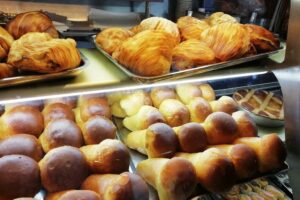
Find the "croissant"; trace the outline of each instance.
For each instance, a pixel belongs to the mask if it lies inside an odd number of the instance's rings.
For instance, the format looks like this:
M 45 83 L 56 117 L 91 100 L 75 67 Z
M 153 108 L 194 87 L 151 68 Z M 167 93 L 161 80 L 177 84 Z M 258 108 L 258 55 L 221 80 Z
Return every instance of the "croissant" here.
M 133 29 L 136 32 L 141 32 L 147 30 L 160 30 L 171 34 L 171 35 L 175 41 L 175 42 L 179 43 L 180 41 L 180 34 L 177 25 L 173 22 L 167 19 L 160 17 L 151 17 L 142 21 L 138 26 Z
M 234 23 L 238 23 L 236 19 L 233 17 L 229 15 L 222 12 L 217 12 L 210 15 L 210 16 L 207 20 L 208 23 L 212 26 L 223 23 L 227 22 Z
M 191 68 L 195 66 L 209 64 L 214 63 L 215 59 L 215 54 L 211 48 L 209 48 L 207 44 L 198 40 L 194 39 L 190 39 L 181 43 L 177 46 L 174 48 L 172 56 L 172 68 L 178 70 L 190 69 Z
M 189 16 L 185 16 L 180 18 L 177 20 L 177 25 L 180 31 L 182 41 L 190 39 L 200 39 L 200 34 L 201 36 L 202 31 L 210 27 L 210 26 L 206 21 L 202 20 Z
M 99 33 L 96 37 L 96 43 L 101 46 L 101 48 L 107 52 L 107 53 L 112 54 L 119 45 L 128 38 L 133 36 L 133 33 L 130 31 L 122 28 L 114 27 L 112 28 L 108 28 Z
M 30 71 L 42 73 L 53 73 L 75 68 L 80 64 L 81 60 L 79 52 L 76 48 L 76 42 L 72 39 L 53 39 L 49 34 L 45 33 L 28 33 L 23 36 L 12 44 L 8 57 L 8 63 L 16 67 L 21 70 L 26 71 Z
M 2 59 L 7 57 L 9 50 L 14 40 L 12 36 L 3 28 L 0 25 L 0 60 L 2 60 Z
M 266 29 L 260 26 L 251 24 L 248 24 L 244 25 L 249 32 L 250 34 L 250 39 L 255 48 L 258 52 L 264 52 L 273 51 L 279 48 L 280 43 L 278 39 L 272 33 Z
M 210 48 L 214 51 L 216 58 L 221 61 L 226 61 L 234 58 L 238 58 L 244 55 L 250 50 L 251 46 L 250 39 L 250 35 L 246 29 L 241 24 L 226 22 L 219 24 L 212 27 L 203 31 L 201 35 L 201 40 L 206 42 Z
M 123 42 L 117 50 L 112 54 L 113 58 L 117 60 L 121 64 L 137 75 L 148 76 L 155 76 L 165 74 L 170 71 L 172 55 L 172 50 L 175 46 L 175 43 L 170 34 L 166 32 L 154 30 L 148 30 L 139 33 Z
M 16 72 L 16 70 L 11 65 L 4 63 L 0 63 L 0 79 L 13 76 Z
M 53 24 L 51 19 L 45 14 L 43 12 L 37 11 L 30 11 L 32 12 L 27 12 L 19 14 L 7 23 L 6 28 L 11 35 L 16 39 L 20 38 L 23 35 L 29 32 L 45 32 L 52 36 L 54 38 L 58 38 L 58 33 Z

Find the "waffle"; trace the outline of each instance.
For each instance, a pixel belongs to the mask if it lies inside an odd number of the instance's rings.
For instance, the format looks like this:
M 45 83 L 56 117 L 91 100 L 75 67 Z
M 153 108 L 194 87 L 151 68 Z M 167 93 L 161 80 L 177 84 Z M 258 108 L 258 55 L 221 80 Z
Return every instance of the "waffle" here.
M 245 90 L 240 90 L 234 93 L 233 97 L 238 103 L 241 106 L 247 110 L 252 112 L 253 113 L 261 116 L 268 117 L 274 119 L 278 119 L 283 120 L 284 116 L 283 107 L 283 102 L 282 97 L 272 92 L 270 92 L 262 90 L 257 90 L 251 89 L 253 90 L 243 89 Z

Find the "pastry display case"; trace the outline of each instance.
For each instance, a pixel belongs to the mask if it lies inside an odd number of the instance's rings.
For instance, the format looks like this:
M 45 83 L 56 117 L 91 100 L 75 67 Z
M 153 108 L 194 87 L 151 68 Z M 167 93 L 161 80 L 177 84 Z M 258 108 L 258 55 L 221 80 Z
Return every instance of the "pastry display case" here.
M 170 1 L 121 1 L 112 2 L 76 1 L 69 5 L 67 0 L 61 2 L 43 1 L 6 1 L 0 6 L 2 30 L 0 26 L 0 57 L 5 64 L 0 63 L 0 200 L 21 199 L 49 200 L 70 199 L 141 200 L 146 199 L 159 200 L 209 199 L 213 200 L 238 199 L 297 199 L 299 192 L 297 185 L 300 179 L 297 170 L 299 166 L 299 95 L 299 46 L 297 33 L 300 7 L 298 1 L 291 1 L 291 7 L 288 33 L 274 34 L 265 28 L 254 25 L 244 25 L 226 13 L 216 13 L 204 19 L 188 16 L 174 23 L 162 17 L 168 17 L 174 10 Z M 42 21 L 33 24 L 32 15 Z M 24 26 L 16 26 L 22 18 Z

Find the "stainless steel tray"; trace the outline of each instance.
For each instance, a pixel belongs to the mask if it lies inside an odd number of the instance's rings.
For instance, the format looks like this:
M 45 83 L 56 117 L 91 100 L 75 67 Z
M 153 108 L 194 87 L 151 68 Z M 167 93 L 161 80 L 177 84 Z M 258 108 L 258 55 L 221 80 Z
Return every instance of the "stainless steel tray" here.
M 81 55 L 81 62 L 79 66 L 73 69 L 51 74 L 32 74 L 20 75 L 12 77 L 0 79 L 0 88 L 8 87 L 13 86 L 20 85 L 28 83 L 39 82 L 50 80 L 66 78 L 74 77 L 76 76 L 83 71 L 86 67 L 88 63 L 88 61 L 86 57 L 82 54 Z
M 106 57 L 112 62 L 121 70 L 132 79 L 138 82 L 143 83 L 151 83 L 164 80 L 173 80 L 180 79 L 198 74 L 199 74 L 220 69 L 240 64 L 265 58 L 276 53 L 280 52 L 283 48 L 281 48 L 277 50 L 269 52 L 241 58 L 224 62 L 220 62 L 218 63 L 200 66 L 196 66 L 193 68 L 180 71 L 171 71 L 170 73 L 158 76 L 154 76 L 150 77 L 137 75 L 133 73 L 125 67 L 120 64 L 107 53 L 95 42 L 95 37 L 97 36 L 93 36 L 93 40 L 97 49 Z

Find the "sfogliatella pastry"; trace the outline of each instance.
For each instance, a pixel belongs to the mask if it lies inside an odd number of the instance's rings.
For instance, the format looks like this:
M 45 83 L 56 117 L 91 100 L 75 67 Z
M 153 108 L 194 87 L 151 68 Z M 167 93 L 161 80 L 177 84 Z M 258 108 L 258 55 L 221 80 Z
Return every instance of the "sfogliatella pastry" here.
M 163 115 L 157 108 L 150 106 L 145 105 L 140 108 L 140 109 L 135 115 L 128 117 L 124 118 L 123 123 L 124 126 L 128 129 L 132 131 L 138 130 L 142 130 L 147 129 L 150 125 L 161 122 L 164 123 L 165 121 L 165 119 Z
M 135 31 L 140 32 L 147 30 L 158 30 L 163 31 L 169 33 L 175 42 L 178 43 L 180 42 L 180 34 L 177 25 L 173 22 L 167 19 L 160 17 L 152 17 L 145 19 L 139 24 L 135 30 Z
M 238 21 L 233 17 L 229 15 L 222 12 L 217 12 L 210 15 L 210 16 L 206 21 L 212 26 L 228 22 L 231 23 L 238 23 Z
M 0 26 L 0 60 L 1 60 L 7 57 L 9 51 L 12 44 L 14 40 L 14 39 L 5 29 Z
M 35 33 L 28 33 L 24 35 L 13 43 L 10 50 L 8 57 L 7 62 L 22 71 L 29 71 L 43 73 L 53 73 L 60 72 L 66 70 L 75 68 L 79 66 L 81 61 L 80 53 L 76 47 L 76 42 L 72 39 L 54 39 L 47 33 Z
M 14 76 L 15 75 L 17 70 L 12 66 L 10 64 L 4 63 L 0 63 L 0 79 Z
M 149 200 L 149 194 L 148 187 L 142 178 L 137 175 L 127 172 L 125 172 L 119 175 L 113 174 L 107 174 L 99 175 L 97 174 L 91 175 L 82 183 L 81 189 L 94 191 L 94 192 L 98 193 L 101 199 L 118 200 Z
M 202 65 L 211 64 L 215 62 L 215 54 L 214 52 L 206 43 L 196 39 L 190 39 L 181 43 L 173 49 L 172 60 L 172 69 L 177 70 L 181 70 L 188 69 Z
M 11 35 L 16 39 L 20 38 L 23 35 L 29 32 L 43 32 L 47 33 L 52 36 L 50 37 L 57 38 L 59 36 L 57 31 L 52 21 L 45 13 L 38 11 L 30 11 L 32 12 L 28 12 L 22 13 L 17 15 L 7 23 L 6 28 Z
M 39 167 L 36 161 L 35 161 L 29 157 L 22 155 L 8 155 L 0 158 L 0 200 L 9 200 L 20 197 L 32 197 L 41 189 L 40 171 Z
M 176 44 L 172 37 L 169 33 L 163 31 L 155 30 L 146 30 L 148 31 L 143 31 L 128 39 L 121 44 L 113 54 L 113 58 L 117 60 L 121 64 L 128 69 L 134 73 L 138 75 L 145 76 L 156 76 L 165 74 L 170 71 L 172 56 L 172 50 Z
M 124 144 L 118 140 L 107 139 L 97 144 L 91 145 L 87 145 L 80 148 L 80 151 L 84 154 L 88 164 L 92 172 L 99 174 L 118 174 L 123 172 L 128 171 L 130 160 L 130 156 L 128 150 Z
M 51 121 L 45 128 L 44 132 L 40 135 L 39 139 L 41 143 L 43 149 L 46 153 L 50 151 L 50 150 L 58 147 L 67 145 L 79 148 L 83 145 L 83 139 L 80 128 L 79 127 L 76 123 L 68 119 L 58 119 Z
M 211 85 L 204 83 L 205 84 L 200 84 L 199 87 L 201 89 L 202 93 L 202 98 L 203 98 L 208 101 L 214 101 L 216 99 L 216 95 L 214 90 Z
M 43 151 L 41 146 L 37 138 L 32 135 L 26 134 L 17 134 L 0 141 L 0 157 L 2 157 L 6 155 L 24 155 L 32 158 L 33 159 L 38 162 L 38 161 L 42 159 L 43 155 Z
M 140 162 L 137 166 L 137 172 L 143 179 L 157 190 L 158 194 L 160 200 L 186 200 L 191 195 L 195 188 L 197 182 L 195 169 L 191 163 L 185 159 L 181 158 L 174 158 L 170 159 L 162 158 L 152 158 Z
M 165 124 L 161 123 L 152 124 L 148 129 L 144 130 L 130 132 L 125 139 L 125 143 L 129 148 L 137 150 L 141 153 L 146 155 L 150 158 L 160 158 L 158 157 L 170 158 L 174 155 L 178 148 L 178 140 L 176 135 L 173 129 L 169 126 Z
M 0 137 L 1 139 L 17 134 L 28 134 L 33 135 L 37 137 L 43 132 L 44 127 L 44 123 L 42 114 L 35 108 L 30 106 L 24 105 L 20 105 L 22 106 L 17 106 L 5 111 L 0 120 L 0 128 L 1 132 Z
M 42 113 L 44 117 L 44 122 L 46 126 L 49 122 L 50 122 L 57 119 L 68 119 L 72 121 L 75 121 L 75 116 L 72 110 L 68 105 L 61 103 L 53 103 L 45 106 Z
M 274 36 L 271 32 L 263 27 L 257 25 L 251 24 L 247 24 L 245 25 L 244 25 L 249 32 L 250 34 L 250 38 L 251 42 L 254 46 L 257 51 L 257 52 L 261 53 L 264 52 L 273 51 L 278 49 L 280 45 L 280 43 L 279 39 Z
M 156 88 L 152 88 L 150 94 L 151 99 L 154 106 L 154 107 L 159 108 L 160 105 L 164 100 L 169 99 L 177 99 L 176 94 L 174 89 L 169 87 L 154 87 Z
M 220 61 L 227 61 L 232 59 L 241 57 L 249 51 L 251 47 L 250 38 L 250 34 L 243 25 L 235 23 L 226 22 L 211 27 L 205 30 L 201 34 L 201 41 L 206 42 L 209 47 L 214 51 L 216 59 Z
M 74 189 L 79 188 L 82 183 L 89 174 L 88 166 L 84 156 L 78 148 L 67 146 L 63 146 L 50 150 L 39 163 L 40 168 L 41 172 L 41 179 L 43 187 L 49 192 L 57 192 L 70 189 Z
M 119 45 L 123 42 L 130 37 L 132 37 L 134 34 L 130 31 L 123 28 L 116 27 L 112 27 L 104 30 L 97 34 L 96 39 L 96 43 L 105 51 L 109 54 L 112 54 Z
M 213 112 L 211 107 L 209 103 L 204 99 L 200 97 L 197 97 L 192 100 L 191 100 L 187 106 L 189 110 L 191 116 L 191 120 L 192 122 L 196 122 L 200 123 L 204 122 L 208 115 L 209 115 Z
M 185 17 L 180 17 L 177 21 L 177 25 L 180 31 L 181 39 L 183 41 L 191 39 L 198 39 L 199 41 L 202 31 L 210 27 L 210 26 L 206 21 L 202 20 L 189 16 L 183 16 Z
M 188 159 L 193 165 L 196 171 L 197 180 L 200 185 L 204 187 L 208 191 L 216 193 L 223 192 L 231 188 L 235 184 L 236 178 L 236 173 L 232 161 L 224 154 L 219 149 L 211 148 L 201 153 L 191 153 L 193 154 L 185 153 L 176 153 L 175 156 L 178 157 L 182 157 Z
M 190 114 L 188 108 L 178 100 L 174 99 L 165 99 L 161 104 L 159 108 L 159 111 L 163 116 L 166 121 L 166 123 L 172 127 L 180 126 L 186 123 L 190 122 Z
M 99 195 L 96 193 L 92 191 L 86 190 L 65 190 L 67 191 L 63 191 L 54 193 L 50 193 L 46 196 L 45 200 L 101 200 Z
M 195 84 L 180 84 L 176 86 L 176 92 L 178 96 L 182 103 L 186 104 L 185 105 L 189 104 L 190 101 L 197 97 L 202 97 L 202 92 L 200 88 Z

